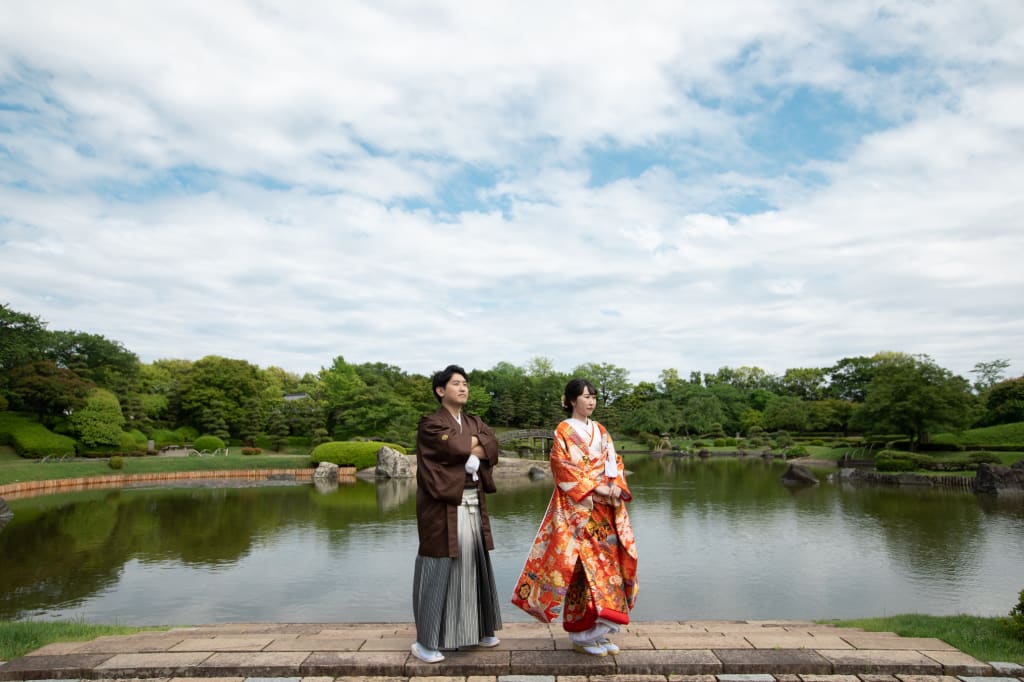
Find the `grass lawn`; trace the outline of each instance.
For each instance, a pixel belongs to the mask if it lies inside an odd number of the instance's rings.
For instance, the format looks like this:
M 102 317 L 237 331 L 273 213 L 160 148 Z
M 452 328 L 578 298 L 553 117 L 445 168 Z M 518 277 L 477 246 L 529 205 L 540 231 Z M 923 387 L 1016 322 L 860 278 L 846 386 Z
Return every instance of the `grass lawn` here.
M 119 470 L 111 470 L 106 459 L 69 461 L 65 462 L 44 462 L 22 458 L 10 452 L 8 447 L 0 448 L 0 485 L 17 482 L 123 474 L 138 474 L 187 471 L 205 471 L 265 469 L 272 468 L 306 468 L 310 458 L 305 454 L 266 453 L 254 455 L 229 454 L 225 456 L 207 457 L 160 457 L 152 456 L 123 458 L 123 467 Z
M 867 631 L 886 631 L 909 637 L 930 637 L 940 639 L 983 662 L 1011 662 L 1024 664 L 1024 642 L 1013 637 L 1007 625 L 1008 618 L 961 615 L 951 616 L 933 616 L 914 614 L 905 614 L 887 617 L 834 621 L 821 621 L 844 627 L 860 627 Z
M 151 627 L 136 627 L 105 625 L 95 625 L 74 621 L 53 622 L 31 621 L 0 621 L 0 661 L 10 661 L 52 642 L 87 641 L 105 635 L 123 635 L 148 630 L 165 630 L 169 628 Z

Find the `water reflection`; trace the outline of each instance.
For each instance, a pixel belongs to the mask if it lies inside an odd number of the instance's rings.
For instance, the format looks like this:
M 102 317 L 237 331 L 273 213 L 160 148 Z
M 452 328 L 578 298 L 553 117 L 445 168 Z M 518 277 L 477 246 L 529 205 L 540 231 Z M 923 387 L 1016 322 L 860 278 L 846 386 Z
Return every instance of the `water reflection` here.
M 49 617 L 132 624 L 246 621 L 410 621 L 411 582 L 416 543 L 413 481 L 391 481 L 378 485 L 356 480 L 329 491 L 308 484 L 252 487 L 97 490 L 13 501 L 14 519 L 0 534 L 0 618 Z M 760 461 L 642 459 L 630 460 L 633 522 L 639 546 L 641 589 L 636 619 L 724 618 L 833 618 L 903 612 L 1005 614 L 1016 601 L 1024 555 L 1024 505 L 1019 501 L 961 493 L 855 487 L 831 483 L 795 489 L 779 483 L 784 464 Z M 550 480 L 509 486 L 488 500 L 497 547 L 492 556 L 500 593 L 509 595 L 550 496 Z M 526 618 L 509 605 L 502 613 L 509 622 Z

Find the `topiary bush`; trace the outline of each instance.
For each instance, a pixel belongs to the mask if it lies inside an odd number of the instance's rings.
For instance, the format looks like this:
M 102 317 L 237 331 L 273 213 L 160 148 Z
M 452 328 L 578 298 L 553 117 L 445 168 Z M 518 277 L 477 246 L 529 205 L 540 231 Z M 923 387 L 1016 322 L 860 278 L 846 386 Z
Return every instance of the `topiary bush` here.
M 140 451 L 145 449 L 146 442 L 139 443 L 133 434 L 124 432 L 120 435 L 118 447 L 119 451 L 123 453 L 131 453 Z
M 262 449 L 258 447 L 253 447 L 243 446 L 241 449 L 241 455 L 258 455 L 262 453 Z
M 211 451 L 224 448 L 225 446 L 224 441 L 219 437 L 211 435 L 205 435 L 197 437 L 193 441 L 193 448 L 202 451 Z
M 175 430 L 174 433 L 177 439 L 177 443 L 182 444 L 192 442 L 200 435 L 198 430 L 190 426 L 182 426 Z
M 727 438 L 715 438 L 712 444 L 716 447 L 722 447 L 726 446 L 727 442 Z
M 111 456 L 108 463 L 110 469 L 119 470 L 123 468 L 123 458 L 120 456 Z
M 358 470 L 377 466 L 377 453 L 381 447 L 387 446 L 406 455 L 406 448 L 396 444 L 371 441 L 333 441 L 318 445 L 310 455 L 311 461 L 315 464 L 322 462 L 329 462 L 341 466 L 355 466 Z
M 906 459 L 879 455 L 875 460 L 875 470 L 882 472 L 907 472 L 916 470 L 917 466 L 913 461 Z
M 20 456 L 31 458 L 40 458 L 53 455 L 59 456 L 76 454 L 76 443 L 74 439 L 60 434 L 53 433 L 41 424 L 28 417 L 13 413 L 5 412 L 0 415 L 0 441 L 9 443 Z
M 151 436 L 157 449 L 168 446 L 175 445 L 183 445 L 185 441 L 180 436 L 176 431 L 165 429 L 154 429 Z

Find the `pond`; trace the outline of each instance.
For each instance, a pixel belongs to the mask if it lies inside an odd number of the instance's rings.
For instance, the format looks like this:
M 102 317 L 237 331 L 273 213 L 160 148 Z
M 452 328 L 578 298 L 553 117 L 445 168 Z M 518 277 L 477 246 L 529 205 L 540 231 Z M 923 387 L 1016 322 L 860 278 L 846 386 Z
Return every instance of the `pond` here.
M 411 622 L 411 585 L 416 546 L 413 481 L 394 481 L 380 485 L 359 481 L 323 494 L 308 484 L 249 487 L 131 488 L 88 491 L 10 501 L 15 517 L 0 533 L 0 619 L 83 619 L 90 622 L 130 624 L 188 624 L 261 621 L 298 622 Z M 640 595 L 633 617 L 638 620 L 847 618 L 902 613 L 1006 615 L 1024 584 L 1024 501 L 958 492 L 853 486 L 829 481 L 797 490 L 778 482 L 785 464 L 753 460 L 687 460 L 629 458 L 634 499 L 631 514 L 640 554 Z M 496 548 L 492 555 L 506 622 L 528 620 L 507 602 L 550 496 L 550 481 L 520 481 L 489 497 Z

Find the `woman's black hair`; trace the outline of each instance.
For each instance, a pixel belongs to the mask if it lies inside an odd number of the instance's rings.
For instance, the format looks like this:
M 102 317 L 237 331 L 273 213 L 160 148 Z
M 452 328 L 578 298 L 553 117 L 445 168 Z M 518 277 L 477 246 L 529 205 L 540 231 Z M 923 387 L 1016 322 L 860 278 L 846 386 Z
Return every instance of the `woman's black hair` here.
M 585 390 L 589 389 L 589 392 L 596 395 L 597 391 L 594 387 L 588 380 L 580 378 L 574 378 L 567 383 L 564 391 L 562 403 L 562 409 L 571 416 L 573 413 L 573 403 Z
M 443 370 L 436 372 L 432 378 L 432 393 L 439 403 L 443 401 L 437 393 L 437 389 L 446 387 L 453 375 L 458 374 L 468 381 L 468 377 L 464 369 L 457 365 L 452 364 L 448 366 Z

